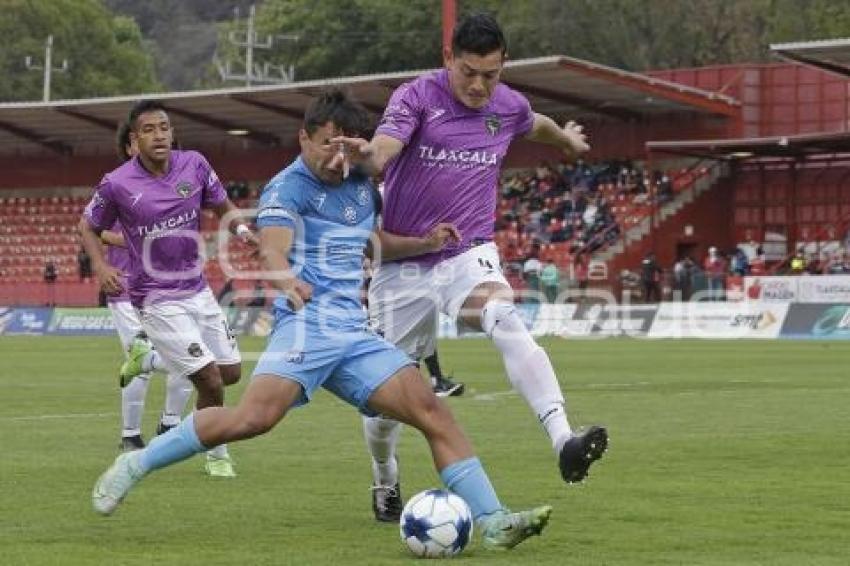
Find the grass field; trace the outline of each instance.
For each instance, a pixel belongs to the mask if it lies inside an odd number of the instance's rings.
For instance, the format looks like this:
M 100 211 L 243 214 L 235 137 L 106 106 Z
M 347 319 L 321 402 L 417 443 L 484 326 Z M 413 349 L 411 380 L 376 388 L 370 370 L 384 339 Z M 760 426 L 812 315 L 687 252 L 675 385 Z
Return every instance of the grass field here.
M 517 508 L 549 502 L 556 509 L 545 535 L 504 554 L 487 553 L 476 539 L 458 560 L 463 563 L 582 565 L 845 565 L 850 563 L 850 427 L 848 417 L 850 345 L 833 342 L 545 341 L 569 398 L 572 423 L 606 423 L 610 430 L 612 447 L 585 485 L 568 487 L 561 483 L 548 443 L 522 399 L 510 392 L 498 357 L 486 342 L 466 340 L 441 344 L 442 363 L 472 387 L 465 397 L 450 401 L 477 448 L 504 503 Z M 368 468 L 358 414 L 325 392 L 307 409 L 296 411 L 270 435 L 232 447 L 240 476 L 234 480 L 214 480 L 203 475 L 198 457 L 147 478 L 112 518 L 96 517 L 90 506 L 91 484 L 116 454 L 118 423 L 117 364 L 120 356 L 116 339 L 2 337 L 0 341 L 0 559 L 3 565 L 55 564 L 200 565 L 223 564 L 373 565 L 410 563 L 395 526 L 375 524 L 371 518 Z M 439 485 L 421 438 L 406 430 L 400 450 L 404 494 Z M 162 379 L 154 380 L 149 398 L 144 430 L 150 435 L 162 402 Z M 248 358 L 263 347 L 259 338 L 240 343 Z M 242 387 L 227 393 L 232 404 Z

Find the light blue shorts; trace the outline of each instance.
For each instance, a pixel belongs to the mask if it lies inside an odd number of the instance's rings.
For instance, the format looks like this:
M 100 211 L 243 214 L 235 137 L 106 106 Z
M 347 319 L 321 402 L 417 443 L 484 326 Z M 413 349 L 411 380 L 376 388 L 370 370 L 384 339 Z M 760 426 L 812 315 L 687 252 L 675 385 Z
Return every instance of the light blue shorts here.
M 405 353 L 375 333 L 365 329 L 334 330 L 320 329 L 318 325 L 307 322 L 301 316 L 280 317 L 254 370 L 253 375 L 270 374 L 294 380 L 302 386 L 303 392 L 295 406 L 306 404 L 320 386 L 357 408 L 363 413 L 372 416 L 378 413 L 368 410 L 367 403 L 372 393 L 397 372 L 415 363 Z

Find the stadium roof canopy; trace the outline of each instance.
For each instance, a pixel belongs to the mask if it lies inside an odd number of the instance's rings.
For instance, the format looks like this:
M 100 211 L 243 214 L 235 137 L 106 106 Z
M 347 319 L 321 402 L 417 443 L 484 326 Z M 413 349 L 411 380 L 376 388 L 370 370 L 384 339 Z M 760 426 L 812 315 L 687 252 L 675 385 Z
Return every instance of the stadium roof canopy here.
M 683 155 L 722 160 L 741 160 L 767 158 L 784 158 L 801 159 L 850 153 L 850 133 L 832 133 L 754 138 L 684 141 L 650 141 L 645 145 L 650 152 Z
M 270 147 L 294 145 L 306 105 L 313 96 L 329 86 L 340 86 L 349 92 L 378 118 L 395 87 L 419 75 L 422 71 L 403 72 L 274 85 L 213 90 L 46 102 L 0 103 L 0 155 L 18 155 L 49 152 L 80 155 L 113 154 L 115 130 L 134 102 L 144 98 L 157 98 L 167 106 L 179 140 L 185 147 L 242 149 L 252 147 L 248 142 Z M 502 81 L 525 94 L 536 111 L 557 117 L 606 117 L 619 120 L 635 120 L 660 114 L 693 113 L 737 117 L 741 104 L 731 97 L 563 56 L 551 56 L 507 62 Z
M 776 54 L 788 60 L 815 67 L 836 74 L 845 78 L 850 77 L 850 38 L 777 44 L 773 44 L 769 47 Z

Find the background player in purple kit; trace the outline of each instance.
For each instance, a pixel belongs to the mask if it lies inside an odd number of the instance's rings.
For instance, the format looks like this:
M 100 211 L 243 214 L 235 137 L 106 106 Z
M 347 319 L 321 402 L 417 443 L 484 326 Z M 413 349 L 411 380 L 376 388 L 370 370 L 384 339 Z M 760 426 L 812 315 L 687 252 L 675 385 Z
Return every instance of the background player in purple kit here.
M 123 451 L 144 448 L 144 443 L 141 428 L 144 406 L 149 383 L 150 371 L 144 371 L 132 377 L 120 375 L 122 425 L 120 446 Z M 108 306 L 124 352 L 128 354 L 142 329 L 138 314 L 131 304 L 126 289 L 119 294 L 108 296 Z M 191 383 L 178 373 L 169 373 L 166 379 L 166 391 L 164 407 L 156 433 L 160 433 L 179 423 L 184 408 L 192 390 Z M 120 226 L 117 222 L 110 230 L 101 231 L 101 241 L 107 245 L 106 258 L 109 264 L 123 273 L 127 273 L 130 268 L 130 259 L 121 232 Z M 119 129 L 117 137 L 117 152 L 122 162 L 126 162 L 139 152 L 130 139 L 130 125 L 124 122 Z M 154 359 L 150 365 L 154 370 L 164 367 Z
M 569 123 L 561 129 L 552 119 L 532 111 L 526 98 L 499 82 L 506 54 L 506 42 L 498 23 L 489 15 L 475 14 L 462 19 L 454 32 L 451 52 L 445 54 L 445 68 L 400 86 L 392 96 L 372 140 L 339 137 L 333 141 L 344 145 L 353 163 L 363 166 L 369 174 L 383 174 L 385 184 L 383 230 L 392 234 L 415 237 L 425 235 L 440 221 L 454 224 L 462 236 L 457 246 L 397 262 L 379 262 L 369 292 L 370 313 L 384 336 L 417 360 L 429 355 L 434 347 L 434 330 L 440 310 L 487 334 L 502 354 L 508 378 L 534 412 L 550 438 L 564 480 L 569 483 L 583 480 L 591 463 L 601 457 L 607 446 L 607 430 L 596 425 L 576 435 L 568 424 L 565 401 L 547 353 L 531 337 L 514 305 L 512 291 L 501 271 L 497 248 L 492 240 L 500 167 L 511 142 L 519 137 L 559 147 L 570 157 L 590 149 L 579 126 Z M 365 418 L 366 438 L 373 460 L 373 503 L 378 520 L 397 520 L 401 506 L 395 450 L 399 424 L 388 419 Z
M 256 244 L 256 240 L 245 224 L 239 221 L 238 210 L 228 198 L 222 184 L 204 157 L 193 151 L 172 151 L 173 132 L 164 106 L 155 100 L 138 102 L 130 112 L 131 139 L 137 146 L 140 154 L 103 177 L 79 224 L 84 245 L 91 256 L 96 273 L 107 295 L 119 293 L 123 288 L 121 273 L 104 260 L 98 236 L 119 221 L 131 261 L 126 283 L 131 303 L 140 313 L 142 327 L 169 371 L 188 377 L 198 391 L 197 408 L 223 404 L 223 386 L 237 382 L 241 375 L 241 356 L 230 328 L 203 275 L 203 258 L 200 252 L 200 209 L 209 208 L 230 219 L 230 228 L 245 240 Z M 230 477 L 235 475 L 227 447 L 218 447 L 208 453 L 206 469 L 212 475 Z M 133 371 L 122 371 L 123 376 L 150 370 L 153 353 L 140 341 L 136 341 L 128 359 Z

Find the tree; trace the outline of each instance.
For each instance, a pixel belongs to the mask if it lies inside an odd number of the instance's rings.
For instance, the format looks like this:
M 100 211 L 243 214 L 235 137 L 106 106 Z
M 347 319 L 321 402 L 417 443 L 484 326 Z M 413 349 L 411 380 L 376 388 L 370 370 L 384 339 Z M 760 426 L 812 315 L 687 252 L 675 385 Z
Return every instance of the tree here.
M 134 18 L 146 40 L 146 46 L 154 58 L 154 62 L 158 78 L 170 90 L 189 90 L 203 85 L 212 86 L 220 85 L 217 75 L 211 67 L 211 61 L 217 46 L 218 36 L 218 22 L 228 21 L 237 13 L 244 17 L 248 12 L 248 8 L 259 0 L 105 0 L 106 5 L 115 12 Z M 209 74 L 212 80 L 205 80 L 205 74 Z
M 301 80 L 354 75 L 439 66 L 441 62 L 440 53 L 441 32 L 440 23 L 440 3 L 433 0 L 409 0 L 405 2 L 394 0 L 351 0 L 347 2 L 314 2 L 310 0 L 267 0 L 257 9 L 256 26 L 259 36 L 272 35 L 275 39 L 275 48 L 269 52 L 255 52 L 256 60 L 284 66 L 296 65 L 296 79 Z M 244 55 L 227 42 L 227 34 L 237 28 L 244 33 L 244 21 L 235 25 L 231 23 L 223 24 L 219 36 L 219 58 L 244 61 Z
M 43 64 L 45 39 L 52 34 L 54 38 L 53 62 L 55 66 L 64 59 L 69 60 L 68 72 L 53 74 L 51 99 L 62 99 L 93 97 L 154 91 L 161 88 L 155 78 L 152 60 L 143 48 L 141 33 L 133 21 L 124 17 L 113 17 L 98 0 L 0 0 L 0 35 L 4 44 L 0 52 L 0 72 L 4 78 L 0 83 L 0 101 L 40 100 L 42 95 L 43 73 L 25 69 L 25 56 L 32 56 L 37 64 Z

